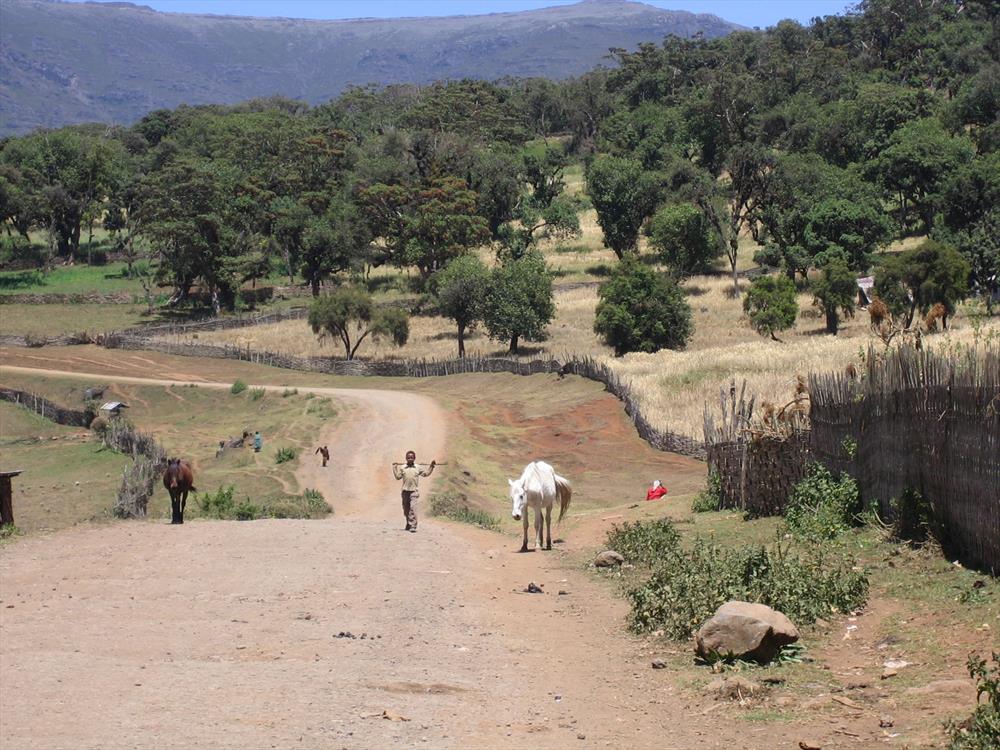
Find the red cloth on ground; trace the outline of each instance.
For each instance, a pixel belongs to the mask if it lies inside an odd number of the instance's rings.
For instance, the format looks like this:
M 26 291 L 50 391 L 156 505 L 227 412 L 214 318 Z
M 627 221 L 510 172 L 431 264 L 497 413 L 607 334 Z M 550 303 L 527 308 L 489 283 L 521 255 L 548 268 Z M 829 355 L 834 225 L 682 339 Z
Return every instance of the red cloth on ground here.
M 650 488 L 647 492 L 646 501 L 656 500 L 661 498 L 667 494 L 667 489 L 662 486 L 654 488 Z

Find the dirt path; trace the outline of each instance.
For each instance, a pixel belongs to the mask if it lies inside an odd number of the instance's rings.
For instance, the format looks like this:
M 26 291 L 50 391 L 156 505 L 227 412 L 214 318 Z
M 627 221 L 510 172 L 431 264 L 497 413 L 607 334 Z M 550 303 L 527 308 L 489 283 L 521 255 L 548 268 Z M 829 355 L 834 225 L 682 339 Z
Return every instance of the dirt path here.
M 413 445 L 422 459 L 445 455 L 447 416 L 427 397 L 401 392 L 316 388 L 312 391 L 351 403 L 347 418 L 322 437 L 334 452 L 330 468 L 306 459 L 298 479 L 321 490 L 338 511 L 329 521 L 194 522 L 178 527 L 149 522 L 76 529 L 20 541 L 0 551 L 0 745 L 6 748 L 119 747 L 407 747 L 423 743 L 431 747 L 720 747 L 728 743 L 682 718 L 686 710 L 667 674 L 651 673 L 641 644 L 622 636 L 623 606 L 601 585 L 567 566 L 565 552 L 518 555 L 506 537 L 423 517 L 418 535 L 406 534 L 388 463 Z M 115 377 L 123 382 L 174 385 L 178 380 Z M 545 587 L 542 596 L 520 593 L 530 580 Z M 47 372 L 93 379 L 108 374 Z M 229 387 L 202 381 L 200 387 Z

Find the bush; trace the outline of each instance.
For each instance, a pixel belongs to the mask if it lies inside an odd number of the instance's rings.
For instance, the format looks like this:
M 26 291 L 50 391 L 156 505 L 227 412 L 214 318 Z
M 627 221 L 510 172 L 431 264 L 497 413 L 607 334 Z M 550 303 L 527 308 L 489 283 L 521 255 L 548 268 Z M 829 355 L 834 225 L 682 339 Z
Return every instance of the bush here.
M 832 611 L 849 611 L 863 604 L 867 597 L 868 581 L 865 573 L 853 570 L 853 561 L 832 561 L 814 549 L 793 555 L 789 546 L 776 545 L 773 549 L 757 545 L 728 549 L 698 538 L 690 552 L 677 550 L 661 563 L 647 582 L 627 592 L 632 605 L 630 625 L 635 632 L 646 632 L 661 628 L 670 638 L 687 639 L 725 602 L 733 599 L 761 603 L 783 612 L 797 625 L 809 624 Z
M 199 508 L 204 517 L 222 520 L 252 520 L 264 518 L 310 518 L 328 514 L 331 510 L 320 493 L 316 490 L 308 489 L 300 496 L 284 496 L 276 498 L 267 498 L 255 502 L 246 497 L 241 500 L 236 500 L 234 487 L 230 486 L 221 487 L 213 493 L 204 493 L 198 497 Z
M 475 508 L 470 508 L 464 495 L 458 495 L 449 493 L 431 495 L 430 500 L 430 506 L 431 514 L 435 516 L 442 516 L 493 531 L 499 531 L 501 527 L 500 520 L 486 512 Z
M 974 654 L 970 654 L 967 665 L 969 673 L 977 682 L 977 707 L 971 718 L 960 724 L 951 723 L 948 728 L 951 742 L 949 750 L 991 750 L 1000 746 L 1000 653 L 992 652 L 993 665 L 989 666 L 986 660 Z M 987 700 L 980 704 L 980 698 L 985 695 Z
M 933 508 L 931 503 L 914 490 L 906 489 L 899 498 L 891 500 L 892 516 L 891 533 L 894 540 L 908 543 L 912 546 L 919 547 L 935 539 L 936 535 L 933 520 Z
M 808 467 L 807 475 L 794 488 L 784 513 L 786 523 L 791 533 L 800 538 L 812 541 L 833 539 L 856 524 L 856 518 L 861 509 L 859 489 L 855 480 L 843 472 L 836 480 L 825 467 L 818 463 L 813 463 Z
M 103 417 L 97 416 L 90 423 L 90 429 L 98 438 L 102 439 L 106 433 L 108 428 L 108 421 Z
M 258 401 L 265 397 L 266 391 L 263 387 L 250 389 L 249 394 L 251 401 Z
M 680 274 L 687 275 L 709 271 L 712 263 L 721 253 L 723 248 L 715 240 L 711 229 L 703 213 L 694 205 L 687 203 L 665 205 L 655 213 L 649 222 L 646 232 L 650 239 L 650 244 L 660 253 L 663 260 Z
M 629 352 L 654 352 L 664 348 L 683 349 L 692 334 L 691 311 L 683 292 L 673 279 L 657 273 L 629 256 L 622 262 L 609 281 L 601 285 L 593 330 L 620 356 Z
M 247 384 L 241 380 L 238 379 L 231 385 L 230 392 L 233 395 L 237 395 L 247 390 Z
M 720 475 L 716 471 L 711 471 L 708 477 L 708 486 L 696 495 L 692 502 L 692 511 L 696 513 L 705 512 L 717 511 L 721 509 L 722 500 L 721 479 Z
M 275 455 L 275 460 L 277 464 L 280 464 L 294 460 L 297 455 L 297 450 L 291 447 L 285 446 L 278 449 Z
M 761 335 L 769 335 L 773 340 L 777 340 L 776 332 L 786 330 L 794 326 L 798 311 L 795 286 L 792 280 L 785 276 L 763 276 L 754 280 L 744 299 L 743 308 L 753 328 Z
M 678 553 L 680 536 L 671 521 L 665 518 L 644 522 L 625 523 L 621 526 L 614 524 L 607 536 L 607 548 L 619 552 L 628 562 L 651 566 Z

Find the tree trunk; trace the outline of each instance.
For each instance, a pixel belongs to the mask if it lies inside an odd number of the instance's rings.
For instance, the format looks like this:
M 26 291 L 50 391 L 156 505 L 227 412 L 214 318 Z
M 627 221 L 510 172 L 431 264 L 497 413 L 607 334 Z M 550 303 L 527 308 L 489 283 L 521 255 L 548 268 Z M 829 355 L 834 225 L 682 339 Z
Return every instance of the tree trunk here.
M 314 274 L 310 279 L 312 295 L 314 297 L 320 297 L 320 281 L 319 276 Z
M 517 355 L 518 351 L 518 344 L 519 336 L 515 333 L 511 338 L 509 349 L 508 353 Z
M 731 268 L 734 287 L 734 296 L 739 297 L 740 293 L 737 269 L 737 262 L 738 240 L 734 238 L 730 240 L 730 248 L 729 257 Z
M 825 310 L 826 322 L 826 332 L 835 335 L 838 333 L 839 319 L 836 308 L 834 308 Z
M 465 330 L 465 324 L 458 324 L 458 354 L 459 358 L 465 358 L 465 348 L 464 344 Z

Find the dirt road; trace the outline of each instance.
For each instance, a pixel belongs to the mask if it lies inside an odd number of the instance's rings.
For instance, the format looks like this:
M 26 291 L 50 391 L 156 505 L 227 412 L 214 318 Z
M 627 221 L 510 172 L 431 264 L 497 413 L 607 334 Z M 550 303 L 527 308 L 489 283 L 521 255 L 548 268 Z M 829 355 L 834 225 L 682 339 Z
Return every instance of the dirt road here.
M 312 389 L 352 404 L 348 418 L 322 437 L 334 451 L 330 468 L 305 460 L 299 481 L 319 488 L 338 511 L 326 521 L 193 522 L 180 527 L 145 521 L 79 529 L 19 541 L 0 551 L 0 739 L 2 748 L 240 747 L 483 747 L 770 747 L 767 730 L 710 731 L 688 717 L 690 709 L 665 671 L 652 672 L 643 645 L 622 635 L 623 605 L 600 583 L 567 565 L 564 551 L 518 555 L 509 538 L 452 523 L 437 522 L 423 513 L 418 535 L 404 533 L 397 491 L 387 464 L 413 445 L 423 459 L 445 456 L 448 416 L 429 398 L 404 392 Z M 529 580 L 543 585 L 545 594 L 522 593 Z M 138 378 L 120 379 L 151 384 L 175 382 Z

